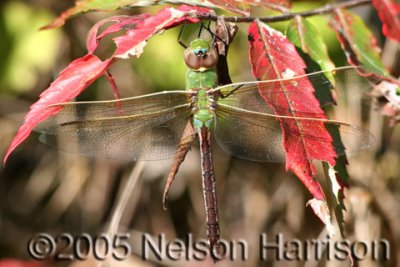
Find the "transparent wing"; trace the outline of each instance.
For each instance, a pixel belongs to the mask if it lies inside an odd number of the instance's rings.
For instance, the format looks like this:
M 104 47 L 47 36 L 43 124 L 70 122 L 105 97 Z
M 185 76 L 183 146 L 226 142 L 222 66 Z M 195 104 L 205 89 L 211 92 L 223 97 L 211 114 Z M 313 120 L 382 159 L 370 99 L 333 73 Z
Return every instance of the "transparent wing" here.
M 357 74 L 355 67 L 341 67 L 328 72 L 335 73 L 336 81 L 336 86 L 332 85 L 325 75 L 328 71 L 323 71 L 311 73 L 303 76 L 296 76 L 291 78 L 285 79 L 261 81 L 254 81 L 220 86 L 212 91 L 217 92 L 221 95 L 219 102 L 223 103 L 230 106 L 237 107 L 259 112 L 264 112 L 266 104 L 265 100 L 260 95 L 259 90 L 263 91 L 264 95 L 269 95 L 272 100 L 275 96 L 279 94 L 283 96 L 286 95 L 289 99 L 293 99 L 289 94 L 295 94 L 302 99 L 307 99 L 300 96 L 304 93 L 307 94 L 310 88 L 302 87 L 300 80 L 307 77 L 313 86 L 314 93 L 322 106 L 332 104 L 335 102 L 332 97 L 332 92 L 337 95 L 337 89 L 342 89 L 347 85 L 352 85 L 345 89 L 351 90 L 350 95 L 361 95 L 370 88 L 368 82 Z M 296 91 L 285 91 L 286 85 L 297 85 Z M 292 111 L 297 112 L 301 112 L 300 110 L 296 110 L 296 106 L 292 105 Z M 279 110 L 280 106 L 274 106 Z M 308 103 L 302 103 L 303 106 Z
M 83 119 L 90 120 L 98 118 L 122 116 L 149 114 L 149 113 L 162 111 L 162 110 L 181 105 L 188 102 L 187 92 L 183 91 L 165 91 L 156 93 L 140 96 L 108 101 L 91 101 L 73 102 L 56 104 L 52 106 L 59 106 L 63 108 L 61 112 L 57 113 L 57 121 L 62 122 Z
M 319 119 L 307 118 L 299 118 L 281 117 L 265 113 L 259 113 L 219 104 L 217 107 L 217 119 L 215 131 L 215 137 L 220 146 L 227 152 L 240 158 L 256 161 L 281 162 L 285 161 L 285 152 L 283 148 L 282 133 L 278 118 L 280 119 L 291 120 L 294 124 L 296 119 L 311 123 Z M 334 134 L 338 130 L 341 137 L 342 143 L 333 143 L 334 147 L 338 155 L 358 152 L 361 149 L 366 148 L 374 142 L 374 138 L 369 132 L 358 127 L 343 123 L 334 121 L 324 120 L 325 127 Z M 327 143 L 331 141 L 321 139 L 317 133 L 315 135 L 302 132 L 301 135 L 316 142 Z M 299 136 L 288 133 L 287 138 L 297 142 L 303 142 Z M 291 151 L 291 153 L 296 153 L 296 151 Z
M 183 91 L 174 91 L 112 101 L 80 102 L 61 104 L 63 108 L 59 113 L 38 126 L 35 130 L 41 133 L 40 141 L 57 147 L 64 151 L 77 153 L 88 156 L 127 160 L 157 160 L 169 158 L 173 156 L 185 126 L 190 117 L 190 105 L 187 101 L 187 94 Z
M 256 161 L 281 162 L 285 161 L 285 152 L 282 145 L 282 132 L 278 121 L 271 118 L 267 119 L 266 124 L 262 117 L 246 114 L 246 112 L 236 110 L 222 105 L 218 105 L 217 112 L 217 118 L 215 130 L 215 138 L 220 146 L 228 153 L 240 158 Z

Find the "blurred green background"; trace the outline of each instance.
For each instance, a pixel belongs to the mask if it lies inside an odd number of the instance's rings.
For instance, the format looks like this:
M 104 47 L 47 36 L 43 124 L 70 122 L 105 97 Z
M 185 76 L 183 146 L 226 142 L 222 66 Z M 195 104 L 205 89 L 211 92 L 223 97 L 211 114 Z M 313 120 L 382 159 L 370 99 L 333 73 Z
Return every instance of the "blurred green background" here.
M 135 164 L 131 163 L 92 159 L 61 153 L 38 142 L 34 132 L 11 156 L 6 166 L 0 167 L 0 258 L 30 259 L 26 251 L 27 240 L 36 232 L 62 233 L 103 233 L 115 211 L 115 206 L 125 187 Z M 99 20 L 118 14 L 155 13 L 161 7 L 141 8 L 111 12 L 90 13 L 75 17 L 59 29 L 44 31 L 37 30 L 71 5 L 73 1 L 25 0 L 3 0 L 0 4 L 0 153 L 2 157 L 31 104 L 35 102 L 39 95 L 68 63 L 86 53 L 85 44 L 87 32 Z M 245 238 L 255 251 L 260 233 L 275 234 L 281 232 L 287 239 L 296 238 L 303 240 L 324 237 L 326 233 L 322 224 L 305 204 L 312 197 L 294 175 L 285 171 L 284 164 L 256 163 L 233 158 L 215 146 L 215 159 L 222 237 L 226 239 Z M 363 261 L 357 266 L 397 266 L 397 245 L 400 240 L 399 176 L 400 172 L 398 129 L 388 127 L 388 121 L 363 99 L 350 98 L 339 105 L 335 113 L 337 119 L 365 127 L 376 136 L 377 141 L 371 149 L 350 158 L 351 189 L 346 192 L 348 213 L 346 217 L 348 238 L 352 240 L 372 240 L 386 237 L 391 243 L 391 261 L 383 262 Z M 155 235 L 166 232 L 167 238 L 183 237 L 189 232 L 200 238 L 205 238 L 205 220 L 201 186 L 199 150 L 194 147 L 183 164 L 171 189 L 167 211 L 162 210 L 161 202 L 163 182 L 172 161 L 147 162 L 123 213 L 120 232 L 145 232 Z M 152 37 L 140 58 L 120 61 L 110 68 L 123 98 L 164 90 L 179 90 L 184 88 L 185 67 L 182 58 L 183 48 L 176 42 L 180 27 Z M 228 61 L 233 82 L 252 80 L 248 59 L 246 25 L 243 24 L 230 48 Z M 337 66 L 345 65 L 345 58 L 333 32 L 327 25 L 328 17 L 318 16 L 311 19 L 327 43 L 331 57 Z M 245 262 L 221 262 L 217 266 L 347 266 L 348 262 L 259 262 L 256 256 Z M 113 99 L 112 90 L 103 77 L 79 96 L 77 100 Z M 356 9 L 376 34 L 385 54 L 387 45 L 380 32 L 380 26 L 376 14 L 368 7 Z M 133 255 L 128 266 L 188 266 L 188 263 L 142 262 L 138 256 Z M 294 1 L 294 10 L 306 10 L 324 4 L 324 1 Z M 97 54 L 103 58 L 115 48 L 110 38 L 105 38 Z M 96 266 L 92 261 L 59 263 L 48 261 L 47 266 Z M 213 266 L 213 262 L 191 262 L 191 266 Z M 321 165 L 317 162 L 320 182 L 325 182 Z M 276 23 L 271 25 L 284 32 L 285 23 Z M 257 9 L 255 14 L 272 14 Z M 190 27 L 188 31 L 196 31 L 196 27 Z M 124 266 L 122 262 L 111 266 Z

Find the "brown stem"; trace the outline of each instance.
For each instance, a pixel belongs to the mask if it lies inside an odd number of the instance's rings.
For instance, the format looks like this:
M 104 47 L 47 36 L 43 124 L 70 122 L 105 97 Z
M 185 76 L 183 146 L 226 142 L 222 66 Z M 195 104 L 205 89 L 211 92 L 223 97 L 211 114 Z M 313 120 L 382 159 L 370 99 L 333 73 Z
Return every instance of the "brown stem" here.
M 224 20 L 228 22 L 245 23 L 252 22 L 257 19 L 263 22 L 274 22 L 285 21 L 293 18 L 296 16 L 307 17 L 311 16 L 324 14 L 329 13 L 336 9 L 341 8 L 350 8 L 371 3 L 371 0 L 354 0 L 336 4 L 328 4 L 320 8 L 315 9 L 301 12 L 297 12 L 284 14 L 276 16 L 262 17 L 224 17 Z M 216 21 L 220 17 L 216 15 L 214 16 L 201 16 L 200 19 L 206 19 Z

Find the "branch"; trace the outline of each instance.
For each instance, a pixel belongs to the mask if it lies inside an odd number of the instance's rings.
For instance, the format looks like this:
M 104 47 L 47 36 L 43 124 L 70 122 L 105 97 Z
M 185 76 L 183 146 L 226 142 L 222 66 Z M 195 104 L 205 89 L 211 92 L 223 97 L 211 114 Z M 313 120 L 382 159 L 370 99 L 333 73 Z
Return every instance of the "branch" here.
M 370 4 L 372 0 L 353 0 L 349 1 L 332 5 L 333 4 L 328 4 L 320 8 L 315 9 L 301 12 L 289 13 L 281 15 L 276 16 L 262 17 L 224 17 L 225 22 L 231 22 L 242 23 L 251 22 L 257 19 L 263 22 L 276 22 L 290 20 L 296 16 L 307 17 L 311 16 L 324 14 L 329 13 L 336 9 L 343 8 L 350 8 L 362 5 Z M 216 21 L 220 16 L 205 16 L 203 17 L 199 17 L 204 19 Z

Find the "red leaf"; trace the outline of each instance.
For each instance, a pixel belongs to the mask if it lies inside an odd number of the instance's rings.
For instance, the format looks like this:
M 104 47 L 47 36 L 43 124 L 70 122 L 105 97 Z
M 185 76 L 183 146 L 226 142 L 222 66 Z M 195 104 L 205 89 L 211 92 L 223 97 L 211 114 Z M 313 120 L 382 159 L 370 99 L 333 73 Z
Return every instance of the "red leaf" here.
M 150 17 L 149 13 L 136 16 L 116 16 L 105 19 L 97 23 L 93 26 L 89 32 L 87 40 L 87 49 L 89 53 L 93 53 L 98 46 L 98 42 L 105 36 L 119 31 L 128 27 L 130 28 L 135 26 L 138 22 Z M 113 22 L 116 23 L 106 29 L 100 34 L 98 36 L 98 31 L 100 27 L 109 22 Z
M 387 37 L 392 39 L 396 41 L 400 41 L 400 18 L 399 20 L 400 12 L 400 4 L 396 3 L 391 0 L 372 0 L 372 4 L 377 11 L 381 20 L 383 24 L 382 28 L 383 32 Z
M 315 198 L 322 200 L 326 198 L 319 184 L 315 179 L 316 170 L 314 165 L 311 163 L 314 159 L 328 162 L 334 166 L 336 154 L 331 143 L 332 139 L 322 122 L 305 120 L 285 119 L 281 119 L 280 122 L 283 132 L 284 138 L 284 148 L 286 152 L 286 170 L 290 169 L 298 176 Z M 288 78 L 295 76 L 306 75 L 305 71 L 306 65 L 298 54 L 294 45 L 287 40 L 281 33 L 270 28 L 265 24 L 259 21 L 254 21 L 249 28 L 250 60 L 254 76 L 259 80 L 266 80 Z M 288 81 L 275 84 L 283 88 L 288 94 L 269 94 L 269 91 L 260 84 L 259 89 L 261 95 L 264 99 L 273 109 L 276 115 L 300 117 L 305 117 L 305 113 L 312 114 L 316 118 L 326 118 L 314 94 L 314 89 L 307 77 L 302 79 L 298 79 L 296 83 Z M 309 138 L 316 135 L 317 132 L 319 138 Z M 302 87 L 302 91 L 297 89 Z
M 111 63 L 111 59 L 104 61 L 102 61 L 94 55 L 87 55 L 78 59 L 77 59 L 72 62 L 61 72 L 59 76 L 40 96 L 39 100 L 32 105 L 29 112 L 25 117 L 24 125 L 22 125 L 13 139 L 7 151 L 3 161 L 5 163 L 10 154 L 20 143 L 26 139 L 34 128 L 41 122 L 45 120 L 52 115 L 56 114 L 61 108 L 59 107 L 49 107 L 49 105 L 66 102 L 71 100 L 78 95 L 104 73 Z
M 106 19 L 99 22 L 90 30 L 87 42 L 87 46 L 89 53 L 93 53 L 97 47 L 100 40 L 109 34 L 117 32 L 123 29 L 127 30 L 124 35 L 114 38 L 117 48 L 113 56 L 117 58 L 127 58 L 130 56 L 140 56 L 147 40 L 155 34 L 163 30 L 171 28 L 181 24 L 184 22 L 189 23 L 196 23 L 200 21 L 197 17 L 200 16 L 214 15 L 215 13 L 210 8 L 197 7 L 185 5 L 182 5 L 177 8 L 165 8 L 153 16 L 148 14 L 144 14 L 132 17 L 128 16 L 117 16 Z M 109 22 L 114 22 L 114 24 L 105 29 L 102 33 L 98 35 L 99 28 Z
M 89 52 L 86 56 L 75 60 L 61 72 L 58 78 L 40 95 L 40 99 L 30 107 L 30 111 L 25 117 L 25 121 L 12 141 L 3 160 L 4 164 L 11 152 L 28 137 L 31 132 L 39 123 L 56 114 L 61 109 L 58 107 L 48 107 L 53 104 L 68 102 L 78 95 L 99 77 L 105 74 L 112 87 L 117 98 L 117 90 L 113 79 L 106 71 L 115 60 L 117 58 L 126 58 L 130 56 L 139 56 L 142 52 L 147 40 L 155 34 L 161 31 L 178 25 L 184 22 L 193 23 L 199 22 L 198 16 L 206 16 L 214 13 L 211 9 L 186 5 L 182 5 L 177 8 L 166 8 L 153 16 L 147 14 L 131 17 L 127 17 L 119 16 L 101 21 L 92 28 L 89 34 L 87 44 Z M 122 29 L 130 29 L 123 35 L 114 39 L 117 48 L 112 57 L 104 61 L 92 54 L 98 45 L 98 41 L 107 35 Z M 116 22 L 107 28 L 98 36 L 98 29 L 107 22 Z
M 208 8 L 199 7 L 184 5 L 182 5 L 177 8 L 165 8 L 153 16 L 146 14 L 144 14 L 132 17 L 126 16 L 116 16 L 99 22 L 90 30 L 87 42 L 87 46 L 89 53 L 93 53 L 97 47 L 100 40 L 109 34 L 117 32 L 123 29 L 126 30 L 126 33 L 113 39 L 117 47 L 112 57 L 115 58 L 127 58 L 133 56 L 139 57 L 142 52 L 147 40 L 154 35 L 164 30 L 174 27 L 183 23 L 196 23 L 200 21 L 199 16 L 215 15 L 214 11 Z M 98 35 L 98 31 L 101 26 L 109 22 L 115 22 L 114 24 L 105 29 L 102 33 Z
M 192 23 L 196 23 L 200 21 L 197 17 L 210 15 L 215 13 L 211 9 L 207 8 L 197 7 L 185 5 L 181 5 L 177 9 L 173 8 L 166 8 L 162 10 L 154 16 L 152 16 L 137 23 L 136 28 L 127 31 L 125 35 L 114 38 L 117 48 L 113 56 L 117 58 L 127 58 L 131 56 L 140 56 L 146 43 L 146 40 L 155 34 L 163 30 L 182 24 L 183 22 Z

